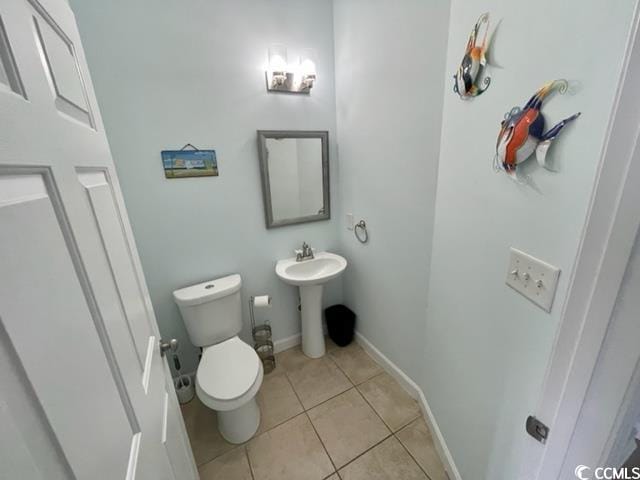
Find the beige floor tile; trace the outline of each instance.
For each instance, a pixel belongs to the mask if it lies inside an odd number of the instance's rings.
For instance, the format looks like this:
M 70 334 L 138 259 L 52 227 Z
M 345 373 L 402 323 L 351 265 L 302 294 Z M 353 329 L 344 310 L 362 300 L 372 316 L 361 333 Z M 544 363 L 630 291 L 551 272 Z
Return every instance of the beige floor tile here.
M 388 426 L 394 431 L 396 431 L 420 415 L 420 409 L 416 401 L 402 388 L 400 384 L 387 373 L 383 373 L 357 386 L 359 390 L 365 398 Z
M 332 475 L 325 480 L 340 480 L 339 476 L 337 475 L 339 474 L 334 474 Z
M 247 448 L 250 463 L 256 480 L 277 480 L 286 479 L 309 480 L 321 480 L 330 475 L 334 470 L 328 457 L 306 414 L 302 414 L 255 438 L 248 443 Z
M 428 480 L 428 478 L 402 446 L 395 437 L 391 437 L 367 452 L 359 458 L 339 471 L 340 477 L 345 480 Z
M 257 401 L 260 407 L 261 415 L 261 423 L 257 434 L 264 432 L 277 425 L 303 412 L 303 408 L 283 370 L 276 370 L 264 377 L 263 383 L 257 396 Z
M 281 368 L 288 373 L 292 372 L 301 368 L 312 360 L 303 353 L 300 346 L 297 346 L 276 354 L 276 361 L 277 369 Z
M 218 430 L 216 412 L 202 404 L 196 396 L 192 401 L 185 405 L 181 406 L 183 417 L 197 465 L 201 465 L 224 453 L 225 453 L 237 447 L 225 441 Z
M 325 336 L 325 342 L 326 352 L 328 353 L 337 349 L 342 348 L 335 344 L 332 339 L 328 336 Z
M 383 439 L 391 433 L 388 429 L 356 389 L 352 389 L 308 411 L 309 416 L 321 439 L 335 465 L 339 468 Z
M 309 409 L 351 388 L 352 384 L 348 379 L 331 359 L 326 356 L 319 359 L 307 359 L 291 370 L 287 370 L 287 374 L 295 391 L 303 405 L 305 409 Z
M 330 352 L 330 355 L 353 383 L 357 385 L 382 372 L 382 368 L 355 342 L 345 347 L 336 349 Z
M 433 480 L 448 480 L 444 468 L 435 449 L 433 439 L 429 430 L 423 418 L 419 418 L 404 428 L 396 434 L 398 438 L 429 476 Z
M 220 479 L 229 480 L 252 480 L 252 478 L 246 452 L 244 447 L 239 447 L 205 464 L 199 468 L 200 480 L 216 480 Z

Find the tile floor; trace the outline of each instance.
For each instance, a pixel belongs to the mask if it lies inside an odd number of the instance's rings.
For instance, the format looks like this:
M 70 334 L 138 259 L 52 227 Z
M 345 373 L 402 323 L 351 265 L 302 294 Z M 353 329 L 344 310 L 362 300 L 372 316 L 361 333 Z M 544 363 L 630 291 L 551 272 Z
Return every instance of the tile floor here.
M 356 343 L 341 349 L 327 339 L 328 354 L 320 359 L 308 359 L 298 347 L 277 354 L 277 370 L 265 376 L 258 398 L 261 410 L 261 424 L 257 433 L 251 440 L 240 446 L 227 443 L 218 433 L 215 412 L 203 406 L 196 398 L 182 408 L 185 421 L 202 480 L 356 480 L 399 479 L 448 480 L 435 450 L 432 438 L 417 403 Z

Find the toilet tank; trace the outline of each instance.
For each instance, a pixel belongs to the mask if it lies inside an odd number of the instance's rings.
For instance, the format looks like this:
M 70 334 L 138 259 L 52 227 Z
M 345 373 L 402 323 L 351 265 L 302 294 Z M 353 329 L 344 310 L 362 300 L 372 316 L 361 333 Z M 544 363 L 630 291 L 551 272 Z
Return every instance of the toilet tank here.
M 174 299 L 179 308 L 191 341 L 195 346 L 203 347 L 215 344 L 228 339 L 238 334 L 242 329 L 241 296 L 240 290 L 242 282 L 240 275 L 234 274 L 177 290 L 173 292 Z

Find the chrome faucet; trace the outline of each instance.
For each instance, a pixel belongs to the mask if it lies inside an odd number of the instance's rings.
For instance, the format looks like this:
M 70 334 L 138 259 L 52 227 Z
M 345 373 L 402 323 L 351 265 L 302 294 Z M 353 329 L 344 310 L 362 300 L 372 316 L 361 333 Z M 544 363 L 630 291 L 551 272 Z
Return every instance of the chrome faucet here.
M 296 262 L 301 262 L 301 261 L 313 259 L 314 257 L 313 249 L 305 242 L 303 242 L 302 249 L 300 250 L 296 250 Z

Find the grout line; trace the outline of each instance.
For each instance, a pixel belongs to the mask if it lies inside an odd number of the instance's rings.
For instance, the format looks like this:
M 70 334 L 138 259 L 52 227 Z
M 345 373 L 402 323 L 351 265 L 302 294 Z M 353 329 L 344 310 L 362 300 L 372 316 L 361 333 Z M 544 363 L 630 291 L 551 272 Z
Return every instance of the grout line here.
M 355 388 L 364 400 L 376 414 L 387 428 L 392 432 L 391 434 L 402 446 L 404 450 L 408 453 L 410 457 L 415 463 L 422 472 L 426 475 L 429 480 L 431 480 L 431 478 L 428 474 L 417 461 L 414 457 L 408 450 L 401 440 L 395 434 L 402 430 L 413 422 L 417 419 L 423 415 L 420 414 L 412 419 L 407 423 L 394 431 L 392 427 L 387 424 L 382 417 L 376 410 L 373 406 L 360 391 L 359 391 L 357 387 Z
M 364 381 L 358 384 L 359 385 L 361 385 L 378 377 L 383 375 L 387 373 L 387 372 L 383 370 L 380 372 L 375 374 L 371 377 Z M 373 361 L 375 362 L 375 360 Z M 378 365 L 377 363 L 376 361 L 376 363 Z
M 322 401 L 307 408 L 301 400 L 292 381 L 290 377 L 290 372 L 283 368 L 284 373 L 290 385 L 302 407 L 305 412 L 317 407 L 352 389 L 356 387 L 356 386 L 342 370 L 331 358 L 331 361 L 343 374 L 351 386 L 343 391 L 336 394 Z M 326 354 L 325 357 L 320 357 L 322 358 L 329 357 Z
M 336 465 L 333 460 L 326 447 L 322 439 L 317 431 L 315 426 L 309 416 L 308 412 L 305 412 L 305 414 L 314 431 L 322 446 L 327 456 L 327 457 L 332 465 L 334 470 L 330 476 L 334 473 L 338 472 Z
M 408 426 L 415 421 L 420 418 L 422 418 L 422 413 L 418 413 L 418 415 L 412 418 L 407 422 L 403 424 L 398 428 L 394 431 L 394 434 L 399 432 L 404 429 Z
M 253 469 L 250 458 L 248 452 L 248 446 L 246 443 L 243 447 L 244 449 L 248 464 L 249 465 L 250 473 L 252 480 L 255 480 L 255 476 L 253 470 Z
M 246 442 L 247 443 L 265 434 L 270 432 L 275 429 L 293 420 L 299 416 L 303 415 L 306 412 L 302 411 L 285 420 L 270 428 L 269 429 L 259 433 L 258 435 L 254 435 L 251 439 Z
M 303 406 L 304 412 L 307 412 L 326 403 L 347 392 L 351 390 L 357 388 L 354 386 L 350 386 L 350 387 L 343 391 L 325 400 L 308 408 L 308 409 Z
M 286 419 L 255 436 L 243 444 L 239 445 L 234 445 L 232 449 L 227 450 L 204 461 L 201 463 L 195 465 L 199 468 L 210 462 L 215 460 L 236 448 L 241 447 L 245 448 L 245 452 L 250 466 L 252 476 L 253 478 L 253 470 L 249 459 L 247 447 L 248 442 L 261 435 L 270 431 L 303 414 L 307 414 L 307 417 L 311 423 L 318 438 L 320 438 L 311 420 L 307 413 L 309 411 L 353 389 L 354 389 L 363 397 L 365 401 L 374 411 L 384 424 L 391 432 L 390 436 L 395 435 L 392 428 L 388 426 L 369 402 L 364 397 L 357 387 L 374 378 L 386 372 L 384 370 L 357 384 L 354 383 L 344 370 L 332 357 L 328 350 L 324 357 L 320 358 L 326 358 L 332 362 L 345 377 L 352 386 L 323 401 L 308 408 L 305 407 L 298 394 L 289 376 L 287 369 L 281 366 L 284 376 L 291 387 L 303 410 L 303 411 L 291 417 Z M 335 470 L 335 472 L 341 478 L 324 444 L 321 439 L 320 440 Z M 345 465 L 345 466 L 372 448 L 382 442 L 380 442 L 356 457 Z M 364 353 L 377 365 L 379 364 L 363 349 Z M 416 419 L 417 417 L 398 429 L 398 431 L 404 428 Z M 202 403 L 195 396 L 193 400 Z M 287 350 L 295 349 L 298 346 L 294 346 Z M 181 415 L 184 417 L 184 414 L 181 408 Z M 347 347 L 338 347 L 342 349 Z M 382 441 L 390 437 L 388 436 Z M 201 405 L 208 409 L 208 407 Z M 275 373 L 275 371 L 271 373 Z M 227 443 L 227 442 L 223 439 Z
M 359 454 L 348 462 L 339 468 L 341 469 L 345 467 L 362 456 L 363 455 L 394 435 L 391 429 L 382 421 L 385 426 L 389 429 L 389 434 L 379 441 Z M 326 450 L 324 443 L 317 432 L 313 423 L 309 416 L 309 421 L 310 421 L 323 446 Z M 347 390 L 347 392 L 353 389 L 364 399 L 367 404 L 369 403 L 366 400 L 358 390 L 355 386 L 351 389 Z M 327 452 L 332 463 L 336 469 L 336 473 L 338 474 L 339 478 L 342 478 L 338 470 L 330 456 Z M 379 417 L 378 413 L 371 407 L 376 415 Z M 306 412 L 308 416 L 308 412 Z
M 358 391 L 365 401 L 372 409 L 380 419 L 387 428 L 394 434 L 407 426 L 418 418 L 423 416 L 419 413 L 414 417 L 413 417 L 396 429 L 395 429 L 385 421 L 381 414 L 377 410 L 369 401 L 364 394 L 360 391 L 359 387 L 365 383 L 387 372 L 383 371 L 369 379 L 355 386 L 356 390 Z M 411 399 L 414 401 L 416 399 Z M 419 410 L 419 404 L 418 407 Z
M 312 427 L 327 456 L 333 468 L 333 471 L 329 477 L 335 473 L 337 473 L 337 469 L 335 464 L 328 451 L 325 445 L 317 431 L 315 426 L 312 421 L 307 411 L 302 412 L 306 415 L 307 419 Z M 304 406 L 301 401 L 291 381 L 285 372 L 285 376 L 298 400 L 304 409 Z
M 382 417 L 376 410 L 373 406 L 366 398 L 358 389 L 357 386 L 355 389 L 368 406 L 370 407 L 386 428 L 390 431 L 392 435 L 394 434 L 394 430 L 388 425 Z
M 223 452 L 216 455 L 201 462 L 200 463 L 196 462 L 196 466 L 198 469 L 203 466 L 207 464 L 232 451 L 240 445 L 236 445 L 228 450 L 223 451 Z M 234 444 L 229 444 L 232 445 Z
M 371 448 L 374 448 L 385 440 L 391 437 L 394 437 L 396 441 L 400 444 L 414 462 L 422 472 L 426 475 L 427 479 L 431 480 L 431 478 L 428 474 L 417 461 L 407 448 L 402 442 L 396 435 L 399 431 L 403 429 L 409 425 L 417 419 L 423 415 L 420 414 L 413 418 L 403 425 L 394 431 L 392 427 L 385 422 L 385 421 L 375 408 L 360 391 L 356 385 L 355 389 L 374 412 L 382 422 L 389 430 L 391 434 L 383 440 Z M 360 457 L 356 457 L 350 462 L 345 465 L 345 466 L 357 459 Z M 371 449 L 369 449 L 358 456 L 361 456 Z
M 420 464 L 410 451 L 408 449 L 397 435 L 394 432 L 393 436 L 403 448 L 418 467 L 422 472 L 426 475 L 427 479 L 431 480 L 430 476 L 427 472 Z
M 360 458 L 361 457 L 378 446 L 385 441 L 394 436 L 392 432 L 390 434 L 386 436 L 379 441 L 362 452 L 352 459 L 350 460 L 342 466 L 341 465 L 340 470 L 343 469 Z M 338 471 L 339 476 L 341 477 L 339 473 Z
M 358 345 L 359 348 L 364 352 L 367 357 L 372 360 L 374 364 L 380 367 L 381 371 L 357 383 L 351 379 L 346 370 L 342 368 L 334 358 L 331 359 L 352 384 L 356 387 L 384 373 L 386 373 L 383 367 L 368 354 L 362 347 Z M 357 345 L 356 341 L 352 342 Z M 348 348 L 346 347 L 338 347 L 341 348 Z M 327 356 L 333 356 L 329 355 L 327 352 Z

